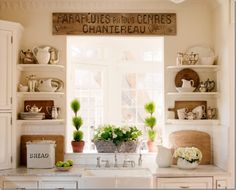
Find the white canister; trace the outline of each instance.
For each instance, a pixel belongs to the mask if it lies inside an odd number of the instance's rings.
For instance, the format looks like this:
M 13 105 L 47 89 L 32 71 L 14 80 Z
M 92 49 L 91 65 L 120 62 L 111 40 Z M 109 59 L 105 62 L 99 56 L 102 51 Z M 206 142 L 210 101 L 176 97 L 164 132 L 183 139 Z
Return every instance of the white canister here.
M 163 168 L 170 167 L 172 163 L 172 154 L 171 149 L 165 147 L 160 145 L 158 145 L 158 151 L 156 159 L 156 162 L 159 168 Z
M 53 168 L 55 164 L 55 145 L 56 147 L 55 141 L 47 140 L 39 140 L 37 141 L 30 141 L 26 143 L 27 151 L 27 168 Z

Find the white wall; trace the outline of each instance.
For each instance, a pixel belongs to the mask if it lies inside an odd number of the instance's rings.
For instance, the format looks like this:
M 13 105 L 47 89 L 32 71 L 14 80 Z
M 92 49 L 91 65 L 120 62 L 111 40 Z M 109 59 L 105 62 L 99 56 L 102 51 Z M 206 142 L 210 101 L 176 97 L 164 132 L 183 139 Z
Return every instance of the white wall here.
M 177 12 L 177 35 L 165 37 L 164 43 L 165 49 L 165 65 L 175 65 L 176 54 L 180 51 L 185 51 L 188 47 L 199 44 L 204 44 L 216 48 L 216 52 L 223 56 L 219 63 L 224 66 L 221 68 L 223 69 L 222 73 L 226 74 L 229 69 L 229 67 L 225 53 L 229 44 L 225 44 L 221 54 L 220 50 L 223 48 L 219 46 L 224 39 L 222 38 L 228 34 L 219 32 L 224 30 L 224 20 L 222 20 L 222 25 L 218 25 L 217 28 L 219 34 L 216 33 L 216 29 L 213 29 L 213 18 L 212 11 L 207 0 L 189 0 L 181 4 L 174 4 L 166 0 L 92 0 L 81 0 L 77 1 L 73 0 L 69 0 L 65 1 L 61 0 L 53 0 L 49 1 L 45 0 L 17 0 L 0 1 L 0 19 L 19 22 L 23 25 L 25 29 L 22 42 L 22 49 L 27 49 L 38 45 L 42 45 L 46 44 L 51 45 L 59 49 L 61 64 L 66 65 L 66 36 L 52 36 L 52 12 L 87 12 L 91 11 L 96 12 Z M 222 107 L 222 119 L 225 126 L 217 128 L 214 126 L 213 130 L 214 134 L 223 134 L 220 139 L 224 138 L 227 139 L 227 127 L 229 126 L 228 117 L 223 116 L 229 112 L 229 102 L 226 101 L 224 104 L 220 103 Z M 218 144 L 216 139 L 214 146 L 218 152 L 215 153 L 216 163 L 225 168 L 227 161 L 227 152 L 226 150 L 222 156 L 221 151 L 227 147 L 227 143 Z M 227 85 L 221 85 L 223 93 L 222 96 L 228 96 L 229 88 Z M 212 128 L 206 128 L 203 126 L 197 126 L 197 129 L 206 131 L 212 134 Z M 166 126 L 167 132 L 170 131 L 184 128 L 181 126 L 171 127 Z M 166 101 L 166 108 L 172 105 L 174 101 L 173 99 Z M 224 77 L 224 83 L 229 84 L 229 80 Z M 166 86 L 173 84 L 174 80 L 166 83 Z M 219 19 L 216 13 L 214 18 L 219 20 Z M 65 99 L 63 103 L 66 107 Z M 222 14 L 227 15 L 224 11 Z M 216 34 L 213 40 L 214 34 Z M 195 126 L 190 128 L 196 128 Z
M 213 137 L 214 159 L 216 164 L 223 168 L 228 169 L 232 175 L 230 187 L 234 187 L 234 175 L 235 160 L 234 156 L 235 146 L 234 140 L 235 128 L 235 121 L 234 117 L 235 111 L 234 104 L 235 106 L 235 58 L 234 51 L 235 53 L 234 40 L 234 27 L 235 23 L 234 18 L 234 12 L 233 1 L 219 0 L 219 5 L 214 8 L 214 21 L 213 25 L 214 37 L 214 44 L 215 50 L 218 56 L 218 62 L 220 66 L 221 72 L 221 83 L 220 87 L 221 97 L 218 102 L 220 109 L 219 108 L 220 115 L 221 125 L 213 131 Z

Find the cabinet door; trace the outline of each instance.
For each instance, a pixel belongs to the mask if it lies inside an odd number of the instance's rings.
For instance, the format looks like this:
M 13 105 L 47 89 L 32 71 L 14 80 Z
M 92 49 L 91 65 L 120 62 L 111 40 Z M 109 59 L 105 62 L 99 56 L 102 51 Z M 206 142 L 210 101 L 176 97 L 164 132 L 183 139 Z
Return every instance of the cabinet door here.
M 0 113 L 0 152 L 1 150 L 0 157 L 0 169 L 6 169 L 11 168 L 11 126 L 11 113 Z
M 1 91 L 0 96 L 0 109 L 11 109 L 11 97 L 12 97 L 11 92 L 12 84 L 11 86 L 12 75 L 11 77 L 12 61 L 12 45 L 11 40 L 12 36 L 12 32 L 3 30 L 0 30 L 0 75 L 0 87 Z
M 158 178 L 157 181 L 157 188 L 164 189 L 212 189 L 212 185 L 213 181 L 212 182 L 212 177 L 201 177 L 191 178 L 185 177 L 187 178 Z
M 3 184 L 3 189 L 15 189 L 19 190 L 30 189 L 37 189 L 38 187 L 38 182 L 36 181 L 4 181 Z
M 75 181 L 42 181 L 40 184 L 40 189 L 76 189 L 77 187 L 77 182 Z

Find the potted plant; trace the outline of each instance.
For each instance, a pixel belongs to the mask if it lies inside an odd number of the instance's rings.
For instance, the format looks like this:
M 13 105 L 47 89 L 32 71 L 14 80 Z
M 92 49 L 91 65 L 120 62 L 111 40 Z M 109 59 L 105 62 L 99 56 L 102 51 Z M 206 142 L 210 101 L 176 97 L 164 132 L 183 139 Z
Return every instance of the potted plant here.
M 98 152 L 101 153 L 114 153 L 115 151 L 122 152 L 135 152 L 137 147 L 138 141 L 137 142 L 138 137 L 142 134 L 140 130 L 139 130 L 134 126 L 128 126 L 118 127 L 114 125 L 108 124 L 106 125 L 100 126 L 96 131 L 93 141 L 95 144 Z
M 85 144 L 83 140 L 83 133 L 80 129 L 81 125 L 82 127 L 83 121 L 82 119 L 79 115 L 78 117 L 78 112 L 80 108 L 80 104 L 78 100 L 76 99 L 71 102 L 71 109 L 72 109 L 74 113 L 74 117 L 72 119 L 73 127 L 74 125 L 75 129 L 73 133 L 73 141 L 71 142 L 72 146 L 73 152 L 83 152 L 84 144 Z
M 196 168 L 199 164 L 202 158 L 202 154 L 200 150 L 198 148 L 194 147 L 180 147 L 175 150 L 173 157 L 177 158 L 177 167 L 181 169 L 192 169 Z
M 149 115 L 149 116 L 145 118 L 145 125 L 149 128 L 148 131 L 148 139 L 147 143 L 149 152 L 155 152 L 156 150 L 155 141 L 157 133 L 157 131 L 155 129 L 156 122 L 156 118 L 153 115 L 153 114 L 155 111 L 155 103 L 153 102 L 150 102 L 146 103 L 144 107 L 146 111 Z

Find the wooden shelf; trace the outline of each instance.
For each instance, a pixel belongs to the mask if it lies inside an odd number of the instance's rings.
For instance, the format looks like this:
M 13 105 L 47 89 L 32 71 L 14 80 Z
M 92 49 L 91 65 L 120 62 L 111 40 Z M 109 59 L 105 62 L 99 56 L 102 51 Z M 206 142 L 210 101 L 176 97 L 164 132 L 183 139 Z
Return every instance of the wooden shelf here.
M 209 119 L 207 120 L 208 119 L 202 120 L 187 120 L 171 119 L 167 119 L 166 123 L 168 124 L 185 125 L 219 125 L 220 123 L 220 121 L 216 119 L 210 120 Z
M 20 125 L 25 124 L 36 124 L 34 125 L 38 124 L 36 125 L 45 124 L 62 124 L 64 123 L 64 119 L 52 119 L 36 120 L 22 120 L 18 119 L 17 122 L 17 124 L 22 124 Z
M 167 92 L 167 95 L 170 96 L 192 96 L 190 97 L 195 96 L 206 96 L 213 97 L 211 96 L 216 97 L 220 96 L 219 95 L 219 92 Z
M 174 70 L 178 70 L 186 68 L 199 69 L 210 69 L 216 71 L 217 71 L 219 70 L 219 66 L 217 65 L 183 65 L 179 66 L 175 65 L 176 66 L 168 66 L 165 68 L 172 70 L 170 69 Z
M 22 96 L 63 96 L 64 94 L 64 92 L 17 92 L 17 96 L 21 97 Z
M 17 67 L 20 71 L 30 71 L 35 70 L 33 71 L 38 70 L 36 71 L 40 70 L 45 71 L 43 70 L 52 69 L 56 69 L 63 70 L 65 67 L 62 65 L 58 65 L 54 64 L 56 65 L 44 64 L 46 65 L 42 64 L 18 64 Z

